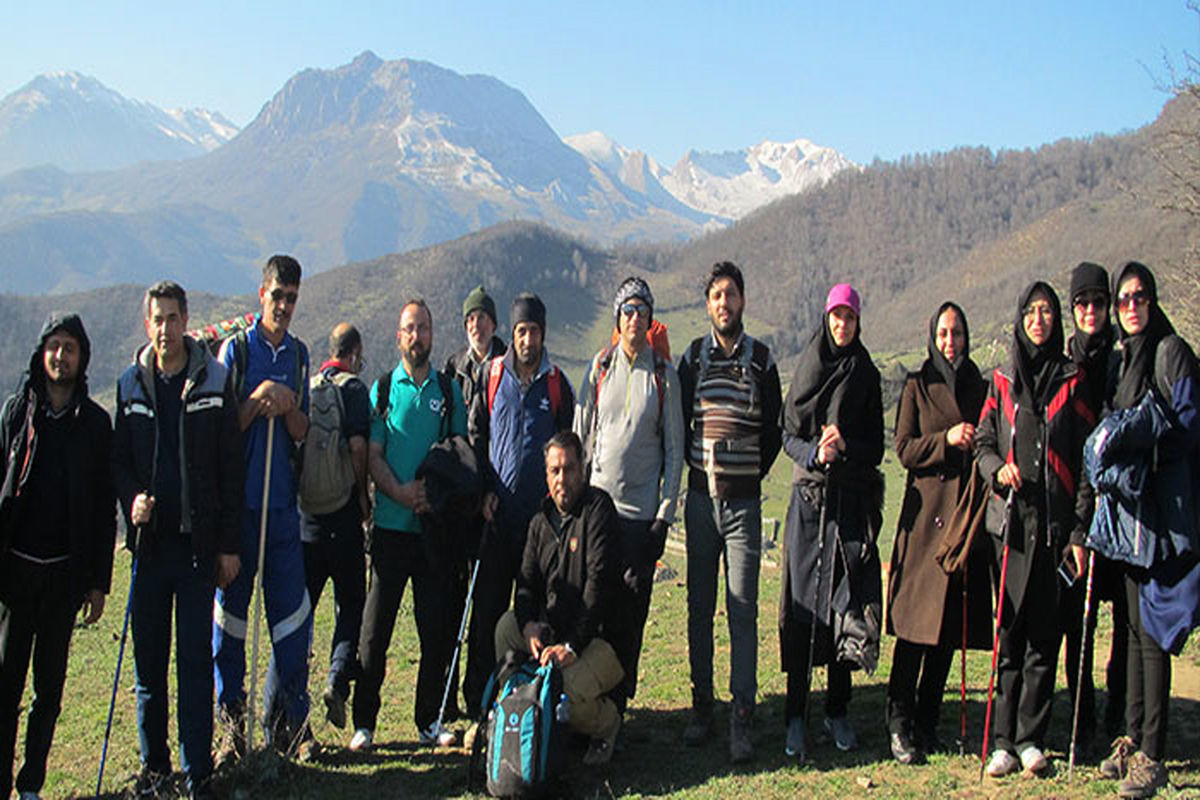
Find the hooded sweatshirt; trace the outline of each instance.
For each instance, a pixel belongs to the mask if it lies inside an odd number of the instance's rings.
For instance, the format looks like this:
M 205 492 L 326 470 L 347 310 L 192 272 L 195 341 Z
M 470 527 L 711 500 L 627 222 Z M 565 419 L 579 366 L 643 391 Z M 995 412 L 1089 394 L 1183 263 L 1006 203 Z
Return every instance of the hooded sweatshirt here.
M 90 359 L 91 345 L 79 315 L 54 312 L 46 320 L 18 390 L 7 398 L 0 416 L 0 442 L 4 456 L 4 480 L 0 495 L 0 551 L 38 562 L 62 560 L 68 564 L 73 581 L 69 591 L 82 594 L 89 590 L 109 591 L 115 534 L 115 504 L 108 466 L 111 441 L 111 422 L 107 412 L 88 397 L 86 372 Z M 49 337 L 60 330 L 72 336 L 79 343 L 79 366 L 73 394 L 65 407 L 55 413 L 50 406 L 42 353 Z M 52 534 L 43 528 L 44 523 L 58 528 Z M 56 501 L 48 506 L 47 497 Z

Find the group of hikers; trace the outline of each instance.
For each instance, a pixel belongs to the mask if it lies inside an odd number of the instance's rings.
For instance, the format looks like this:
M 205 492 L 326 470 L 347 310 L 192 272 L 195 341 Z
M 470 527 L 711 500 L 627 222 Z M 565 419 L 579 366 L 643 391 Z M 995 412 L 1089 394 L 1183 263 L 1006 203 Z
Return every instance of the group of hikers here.
M 1008 361 L 986 379 L 971 359 L 966 312 L 949 301 L 929 320 L 928 357 L 905 381 L 896 413 L 895 449 L 907 476 L 891 559 L 885 620 L 878 539 L 883 523 L 884 408 L 880 374 L 862 341 L 861 296 L 845 282 L 829 289 L 822 317 L 800 354 L 785 397 L 769 346 L 744 331 L 745 279 L 733 262 L 714 264 L 703 288 L 710 328 L 673 360 L 649 284 L 631 276 L 615 290 L 612 336 L 591 360 L 578 394 L 545 348 L 547 308 L 535 294 L 518 294 L 509 313 L 510 343 L 499 338 L 496 303 L 480 285 L 461 306 L 467 345 L 434 369 L 432 311 L 419 297 L 398 309 L 398 364 L 367 385 L 361 333 L 347 322 L 332 328 L 327 359 L 311 371 L 308 348 L 288 330 L 300 294 L 301 266 L 290 256 L 273 256 L 263 269 L 259 315 L 214 352 L 189 334 L 186 291 L 168 280 L 147 289 L 143 306 L 147 340 L 118 381 L 114 425 L 88 394 L 89 339 L 78 314 L 50 315 L 20 387 L 3 405 L 4 486 L 0 497 L 0 754 L 14 754 L 20 703 L 32 657 L 33 691 L 16 791 L 32 800 L 43 786 L 76 614 L 96 622 L 110 587 L 119 506 L 132 559 L 129 601 L 142 769 L 135 792 L 154 797 L 170 780 L 168 667 L 174 634 L 179 761 L 192 797 L 213 797 L 213 769 L 245 756 L 260 718 L 267 743 L 302 760 L 314 754 L 307 685 L 315 606 L 331 581 L 335 607 L 323 706 L 332 726 L 352 726 L 349 751 L 373 748 L 392 633 L 408 582 L 420 647 L 413 716 L 421 745 L 456 745 L 452 719 L 485 720 L 500 663 L 530 660 L 560 671 L 567 727 L 586 741 L 585 766 L 610 761 L 634 690 L 653 585 L 684 480 L 688 652 L 692 697 L 682 742 L 699 748 L 711 739 L 716 718 L 713 628 L 722 563 L 730 647 L 728 752 L 734 764 L 754 758 L 763 479 L 782 449 L 793 463 L 779 607 L 779 646 L 786 683 L 784 751 L 805 762 L 813 668 L 827 667 L 823 729 L 841 751 L 858 746 L 848 715 L 853 671 L 876 669 L 883 629 L 896 636 L 884 715 L 892 757 L 907 765 L 946 748 L 937 726 L 955 651 L 971 648 L 993 651 L 984 751 L 988 776 L 1048 772 L 1045 744 L 1062 641 L 1073 706 L 1071 763 L 1088 755 L 1099 733 L 1091 665 L 1098 600 L 1114 604 L 1104 729 L 1117 737 L 1100 770 L 1127 797 L 1149 797 L 1168 783 L 1164 760 L 1172 660 L 1200 615 L 1200 546 L 1194 501 L 1200 455 L 1197 359 L 1162 312 L 1152 271 L 1132 261 L 1113 276 L 1089 262 L 1073 270 L 1069 297 L 1076 330 L 1068 343 L 1056 290 L 1039 280 L 1019 294 Z M 257 596 L 264 603 L 271 658 L 257 715 L 255 677 L 246 685 L 247 639 L 258 649 Z M 0 798 L 13 792 L 13 759 L 0 757 Z M 489 733 L 474 724 L 462 735 L 467 745 Z M 466 645 L 459 706 L 459 649 Z M 214 717 L 223 735 L 214 759 Z

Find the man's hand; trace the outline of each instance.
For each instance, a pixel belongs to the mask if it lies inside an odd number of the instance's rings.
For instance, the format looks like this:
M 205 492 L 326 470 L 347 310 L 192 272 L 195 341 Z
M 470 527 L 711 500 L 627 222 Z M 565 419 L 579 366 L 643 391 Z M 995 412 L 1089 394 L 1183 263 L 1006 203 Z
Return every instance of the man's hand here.
M 494 520 L 494 516 L 499 503 L 499 497 L 493 492 L 487 492 L 483 498 L 481 511 L 482 515 L 486 521 L 491 522 Z
M 418 514 L 426 513 L 432 510 L 426 497 L 424 478 L 411 481 L 400 485 L 399 490 L 401 503 Z
M 996 472 L 996 482 L 1003 486 L 1009 487 L 1016 491 L 1020 490 L 1022 483 L 1020 471 L 1015 463 L 1007 463 Z
M 240 557 L 236 554 L 227 554 L 217 553 L 215 582 L 218 588 L 225 589 L 235 580 L 240 571 Z
M 105 593 L 99 590 L 93 589 L 88 592 L 85 597 L 82 606 L 82 612 L 84 615 L 84 624 L 92 624 L 97 622 L 102 615 L 105 603 Z
M 964 451 L 969 451 L 972 445 L 975 429 L 974 425 L 966 422 L 961 422 L 948 430 L 946 436 L 947 443 L 951 446 Z
M 572 665 L 577 659 L 576 654 L 564 644 L 554 645 L 543 648 L 538 659 L 540 664 L 544 666 L 552 662 L 556 663 L 559 667 L 564 669 Z
M 534 621 L 526 624 L 522 633 L 527 643 L 530 654 L 534 659 L 539 659 L 543 650 L 544 646 L 541 639 L 542 626 Z
M 134 525 L 144 525 L 149 524 L 154 506 L 154 497 L 143 491 L 134 498 L 131 508 L 131 520 Z
M 255 415 L 270 418 L 286 414 L 296 407 L 297 398 L 295 392 L 285 385 L 271 380 L 264 380 L 251 393 L 248 399 L 255 402 Z
M 665 520 L 657 518 L 652 523 L 648 532 L 648 555 L 652 558 L 648 559 L 653 562 L 657 562 L 661 557 L 665 549 L 665 545 L 669 530 L 669 525 Z

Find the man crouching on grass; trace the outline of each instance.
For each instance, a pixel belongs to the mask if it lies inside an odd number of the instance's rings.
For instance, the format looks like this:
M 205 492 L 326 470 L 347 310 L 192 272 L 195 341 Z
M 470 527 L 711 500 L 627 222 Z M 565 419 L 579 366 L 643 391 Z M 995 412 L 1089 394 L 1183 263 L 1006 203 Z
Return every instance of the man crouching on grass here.
M 570 729 L 591 738 L 583 763 L 593 766 L 609 762 L 620 725 L 619 709 L 606 694 L 620 683 L 625 673 L 609 641 L 613 637 L 612 617 L 604 611 L 614 607 L 617 554 L 616 508 L 606 492 L 585 484 L 582 445 L 577 435 L 565 430 L 554 435 L 544 447 L 548 496 L 530 522 L 513 609 L 502 616 L 494 634 L 497 654 L 512 650 L 529 655 L 544 664 L 554 661 L 562 668 L 564 690 L 570 702 Z

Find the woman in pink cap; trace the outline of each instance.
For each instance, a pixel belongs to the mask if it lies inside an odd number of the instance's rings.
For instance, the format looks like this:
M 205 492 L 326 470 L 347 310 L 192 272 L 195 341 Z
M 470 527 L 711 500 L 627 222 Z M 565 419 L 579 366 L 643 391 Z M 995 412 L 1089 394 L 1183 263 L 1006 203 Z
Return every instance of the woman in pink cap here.
M 809 688 L 813 664 L 829 665 L 824 727 L 841 751 L 854 749 L 858 742 L 847 717 L 852 668 L 874 669 L 878 660 L 881 610 L 880 569 L 875 539 L 882 522 L 883 480 L 878 468 L 884 449 L 880 376 L 860 338 L 860 297 L 850 285 L 842 283 L 829 290 L 823 317 L 800 357 L 783 410 L 783 447 L 794 463 L 793 484 L 785 533 L 786 563 L 780 605 L 781 666 L 787 674 L 787 754 L 802 761 L 806 758 L 805 729 Z

